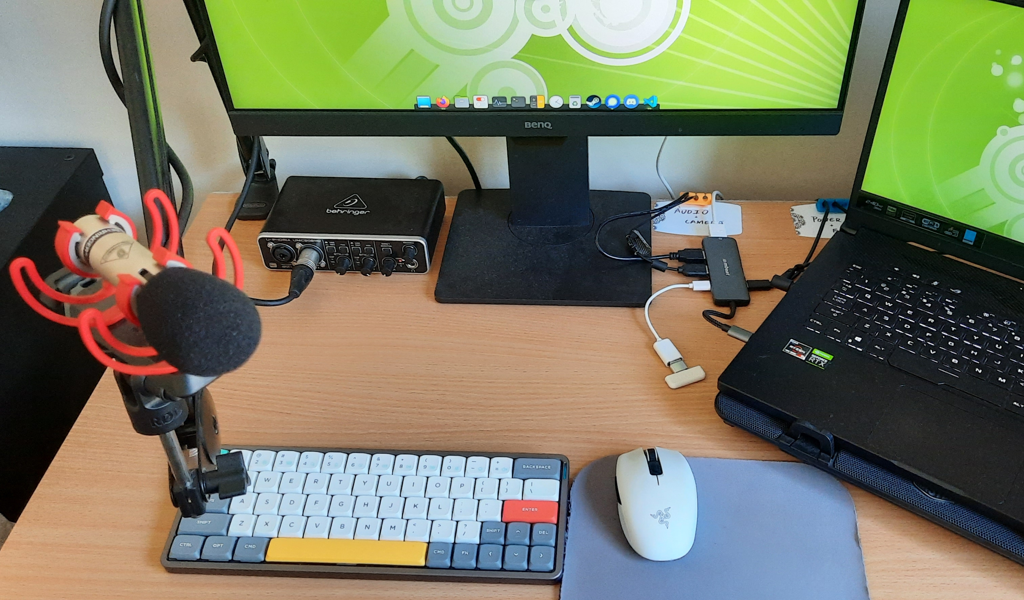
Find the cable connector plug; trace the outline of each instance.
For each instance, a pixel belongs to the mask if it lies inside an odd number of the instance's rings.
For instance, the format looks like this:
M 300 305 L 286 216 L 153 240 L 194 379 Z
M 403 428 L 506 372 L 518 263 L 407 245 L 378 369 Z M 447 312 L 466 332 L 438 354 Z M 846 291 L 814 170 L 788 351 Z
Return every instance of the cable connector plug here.
M 669 253 L 669 259 L 688 264 L 706 264 L 706 257 L 703 248 L 690 248 Z
M 671 389 L 677 389 L 705 379 L 706 375 L 704 371 L 700 366 L 688 367 L 679 351 L 669 339 L 665 338 L 657 341 L 653 346 L 663 363 L 674 372 L 664 378 L 667 384 Z

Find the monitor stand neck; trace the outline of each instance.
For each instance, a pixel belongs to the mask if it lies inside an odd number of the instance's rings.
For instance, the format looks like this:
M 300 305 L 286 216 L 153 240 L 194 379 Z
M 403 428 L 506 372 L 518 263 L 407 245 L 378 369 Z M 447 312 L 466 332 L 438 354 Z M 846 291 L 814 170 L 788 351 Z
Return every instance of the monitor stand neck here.
M 509 216 L 509 226 L 514 235 L 525 242 L 533 244 L 564 244 L 585 236 L 590 232 L 593 222 L 589 184 L 589 168 L 588 137 L 508 137 L 507 149 L 512 210 Z

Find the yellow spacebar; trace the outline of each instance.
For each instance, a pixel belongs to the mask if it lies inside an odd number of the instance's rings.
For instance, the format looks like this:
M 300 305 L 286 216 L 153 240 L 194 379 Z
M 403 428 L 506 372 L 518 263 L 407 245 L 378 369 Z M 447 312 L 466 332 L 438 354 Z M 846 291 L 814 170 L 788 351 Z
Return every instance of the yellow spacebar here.
M 333 563 L 376 565 L 424 566 L 428 543 L 422 542 L 302 538 L 275 538 L 270 541 L 265 560 L 269 562 Z

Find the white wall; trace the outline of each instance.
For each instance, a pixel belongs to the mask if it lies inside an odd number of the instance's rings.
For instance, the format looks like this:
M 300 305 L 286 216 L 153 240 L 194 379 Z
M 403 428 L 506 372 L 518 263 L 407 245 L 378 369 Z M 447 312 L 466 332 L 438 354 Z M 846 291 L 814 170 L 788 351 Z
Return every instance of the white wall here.
M 96 148 L 114 203 L 137 219 L 141 213 L 129 130 L 125 112 L 107 82 L 99 59 L 97 27 L 101 0 L 0 0 L 0 145 L 80 146 Z M 897 0 L 869 0 L 842 134 L 832 138 L 672 138 L 663 157 L 663 171 L 677 190 L 721 189 L 727 198 L 809 200 L 819 197 L 846 197 L 850 192 L 895 12 Z M 206 64 L 188 61 L 198 44 L 182 2 L 176 0 L 146 0 L 147 19 L 167 137 L 190 170 L 199 202 L 210 192 L 238 190 L 243 179 L 228 121 Z M 425 175 L 441 179 L 450 195 L 472 185 L 462 163 L 443 139 L 401 138 L 270 138 L 267 143 L 278 164 L 280 181 L 292 174 L 411 177 Z M 640 191 L 665 196 L 653 169 L 660 138 L 594 138 L 591 144 L 591 187 Z M 507 186 L 507 166 L 502 139 L 462 139 L 486 188 Z

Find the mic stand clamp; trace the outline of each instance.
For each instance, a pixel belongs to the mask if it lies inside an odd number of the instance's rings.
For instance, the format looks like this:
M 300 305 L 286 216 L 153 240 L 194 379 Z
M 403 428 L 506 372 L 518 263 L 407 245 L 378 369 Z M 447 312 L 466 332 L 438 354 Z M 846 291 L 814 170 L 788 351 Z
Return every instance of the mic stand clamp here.
M 168 461 L 170 494 L 173 505 L 180 509 L 183 517 L 194 517 L 205 514 L 207 498 L 213 493 L 224 499 L 245 494 L 249 481 L 241 452 L 220 453 L 219 427 L 211 393 L 205 388 L 216 378 L 179 374 L 160 376 L 130 376 L 115 372 L 115 378 L 134 429 L 141 435 L 160 437 Z

